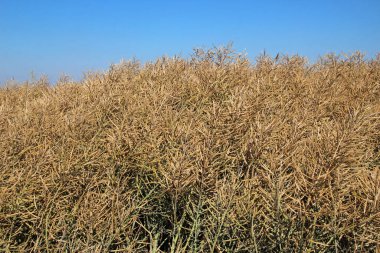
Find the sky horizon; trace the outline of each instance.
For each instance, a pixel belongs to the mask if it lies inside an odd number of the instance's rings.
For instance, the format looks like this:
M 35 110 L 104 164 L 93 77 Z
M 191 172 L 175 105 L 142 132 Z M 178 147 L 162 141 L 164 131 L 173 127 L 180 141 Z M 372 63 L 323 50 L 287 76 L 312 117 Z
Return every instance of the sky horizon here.
M 86 71 L 105 71 L 113 63 L 135 58 L 143 62 L 154 60 L 164 55 L 187 57 L 191 55 L 193 48 L 201 47 L 206 48 L 225 45 L 232 42 L 236 51 L 240 52 L 245 51 L 252 60 L 265 50 L 269 55 L 284 54 L 305 56 L 311 61 L 315 61 L 319 57 L 333 52 L 350 54 L 359 50 L 372 59 L 380 52 L 380 1 L 370 0 L 303 1 L 299 0 L 281 1 L 151 1 L 144 0 L 136 1 L 76 1 L 70 0 L 56 1 L 38 0 L 34 1 L 22 0 L 0 0 L 0 85 L 13 78 L 19 82 L 31 79 L 33 73 L 36 78 L 46 74 L 53 84 L 64 74 L 78 81 Z

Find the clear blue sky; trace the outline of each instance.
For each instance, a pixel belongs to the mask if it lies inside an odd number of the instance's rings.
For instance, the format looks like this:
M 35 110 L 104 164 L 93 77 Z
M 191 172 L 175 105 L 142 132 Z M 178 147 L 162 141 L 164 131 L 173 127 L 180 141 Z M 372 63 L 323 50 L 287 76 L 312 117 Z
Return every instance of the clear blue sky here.
M 38 76 L 46 73 L 53 82 L 64 73 L 80 80 L 83 72 L 91 70 L 105 70 L 112 63 L 116 63 L 123 59 L 138 58 L 143 62 L 154 59 L 165 54 L 170 56 L 176 54 L 186 57 L 190 55 L 193 47 L 206 47 L 222 45 L 232 42 L 238 51 L 245 50 L 252 59 L 265 50 L 270 54 L 283 53 L 300 54 L 314 61 L 319 56 L 331 52 L 341 53 L 361 50 L 371 57 L 375 56 L 380 50 L 380 0 L 340 0 L 238 1 L 206 1 L 167 1 L 75 0 L 0 0 L 0 83 L 13 77 L 19 81 L 28 80 L 32 71 Z

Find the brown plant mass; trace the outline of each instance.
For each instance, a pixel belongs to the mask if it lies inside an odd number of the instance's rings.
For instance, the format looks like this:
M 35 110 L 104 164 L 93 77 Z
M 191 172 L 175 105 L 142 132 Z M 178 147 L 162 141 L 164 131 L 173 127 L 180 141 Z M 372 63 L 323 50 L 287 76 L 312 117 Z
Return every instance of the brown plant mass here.
M 102 252 L 376 252 L 380 239 L 380 58 L 365 60 L 359 53 L 345 58 L 328 55 L 311 65 L 300 56 L 258 57 L 255 63 L 227 47 L 196 51 L 190 59 L 164 57 L 143 65 L 134 60 L 111 66 L 107 73 L 89 73 L 82 81 L 76 82 L 64 78 L 52 87 L 45 79 L 0 89 L 0 248 L 5 251 Z

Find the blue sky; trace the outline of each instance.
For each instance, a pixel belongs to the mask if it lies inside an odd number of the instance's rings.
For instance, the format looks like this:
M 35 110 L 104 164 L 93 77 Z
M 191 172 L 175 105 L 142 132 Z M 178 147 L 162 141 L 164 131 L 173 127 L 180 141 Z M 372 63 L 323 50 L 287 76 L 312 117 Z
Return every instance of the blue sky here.
M 87 70 L 106 70 L 110 64 L 135 57 L 143 62 L 151 60 L 163 55 L 180 55 L 186 57 L 190 55 L 194 47 L 207 47 L 223 45 L 233 41 L 235 49 L 239 51 L 246 50 L 249 57 L 253 59 L 265 50 L 272 55 L 277 53 L 298 54 L 306 56 L 312 61 L 329 52 L 348 53 L 358 50 L 365 52 L 371 58 L 380 52 L 380 0 L 340 0 L 238 1 L 190 1 L 130 1 L 112 0 L 108 1 L 92 0 L 0 0 L 0 84 L 13 77 L 19 81 L 30 79 L 32 70 L 37 77 L 45 73 L 53 83 L 63 73 L 79 80 Z

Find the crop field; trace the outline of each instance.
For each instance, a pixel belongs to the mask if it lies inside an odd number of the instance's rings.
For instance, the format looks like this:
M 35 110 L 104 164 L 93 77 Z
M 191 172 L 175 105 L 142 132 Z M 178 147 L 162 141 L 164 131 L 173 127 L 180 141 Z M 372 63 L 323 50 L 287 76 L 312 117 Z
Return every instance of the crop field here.
M 310 65 L 304 57 L 279 55 L 276 59 L 262 54 L 253 62 L 227 47 L 195 51 L 190 58 L 163 58 L 142 65 L 137 61 L 128 61 L 112 66 L 105 73 L 89 73 L 79 82 L 64 77 L 53 86 L 43 79 L 0 88 L 0 252 L 377 252 L 380 248 L 380 58 L 366 59 L 359 53 L 344 57 L 327 55 Z

